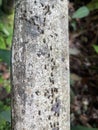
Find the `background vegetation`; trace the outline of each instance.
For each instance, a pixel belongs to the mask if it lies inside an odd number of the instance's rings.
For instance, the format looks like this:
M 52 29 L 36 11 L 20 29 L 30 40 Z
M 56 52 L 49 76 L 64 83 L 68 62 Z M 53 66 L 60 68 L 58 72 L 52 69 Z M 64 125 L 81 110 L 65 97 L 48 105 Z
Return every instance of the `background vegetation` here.
M 12 9 L 11 5 L 9 9 L 9 1 L 3 0 L 3 5 L 2 3 L 1 5 L 2 1 L 0 0 L 0 126 L 0 130 L 10 130 L 11 128 L 11 111 L 10 104 L 11 106 L 10 101 L 10 88 L 11 90 L 10 81 L 10 54 L 12 41 L 13 27 L 13 22 L 14 14 L 12 10 Z M 8 5 L 7 4 L 8 1 Z
M 71 86 L 71 130 L 98 130 L 98 80 L 97 82 L 98 76 L 98 14 L 98 0 L 70 0 L 69 3 L 69 37 L 70 43 L 69 41 L 70 51 L 70 67 L 71 73 L 70 71 L 71 78 L 70 82 Z M 11 111 L 10 96 L 11 98 L 10 91 L 11 87 L 10 82 L 10 57 L 12 40 L 13 28 L 13 21 L 14 17 L 13 6 L 14 1 L 12 0 L 4 0 L 2 1 L 0 0 L 0 130 L 11 130 Z

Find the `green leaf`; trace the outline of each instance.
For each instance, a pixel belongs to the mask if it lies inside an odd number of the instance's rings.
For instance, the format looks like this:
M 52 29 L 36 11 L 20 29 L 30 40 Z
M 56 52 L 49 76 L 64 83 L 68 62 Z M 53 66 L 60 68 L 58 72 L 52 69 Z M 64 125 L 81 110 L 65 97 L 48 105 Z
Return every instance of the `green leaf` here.
M 11 122 L 11 112 L 9 108 L 8 110 L 4 111 L 1 112 L 0 115 L 1 120 L 5 120 L 6 121 Z
M 0 32 L 2 32 L 7 38 L 9 35 L 9 33 L 7 29 L 6 29 L 4 24 L 0 23 Z
M 3 28 L 2 32 L 8 37 L 10 35 L 6 28 Z
M 76 127 L 72 127 L 71 130 L 98 130 L 98 128 L 89 128 L 82 126 L 74 126 Z
M 6 40 L 7 45 L 10 47 L 11 47 L 12 41 L 12 35 L 10 35 Z
M 98 45 L 93 45 L 93 47 L 96 53 L 98 53 Z
M 0 49 L 6 49 L 6 47 L 3 37 L 0 37 Z
M 0 23 L 0 31 L 2 31 L 4 26 L 2 25 L 4 24 Z
M 73 28 L 75 32 L 77 28 L 76 26 L 76 22 L 74 20 L 71 24 L 71 25 Z
M 10 58 L 11 52 L 8 50 L 1 50 L 0 48 L 0 59 L 9 65 L 10 65 Z
M 88 16 L 89 12 L 90 13 L 89 9 L 85 6 L 80 7 L 78 10 L 75 11 L 72 17 L 73 18 L 82 18 Z
M 91 2 L 87 4 L 87 6 L 91 12 L 92 11 L 98 9 L 98 0 L 92 0 Z

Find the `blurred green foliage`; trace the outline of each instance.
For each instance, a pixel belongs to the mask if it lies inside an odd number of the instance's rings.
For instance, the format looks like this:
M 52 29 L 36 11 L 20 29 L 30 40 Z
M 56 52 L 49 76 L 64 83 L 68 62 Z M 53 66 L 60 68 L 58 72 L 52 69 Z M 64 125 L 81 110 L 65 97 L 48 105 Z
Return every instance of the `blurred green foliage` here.
M 73 127 L 72 130 L 98 130 L 98 128 L 89 128 L 81 126 L 75 126 L 77 127 Z
M 72 17 L 73 18 L 82 18 L 88 16 L 89 12 L 90 13 L 89 9 L 85 6 L 80 7 L 78 10 L 75 11 Z
M 83 18 L 89 15 L 91 11 L 93 11 L 97 9 L 98 9 L 98 0 L 92 0 L 92 1 L 87 4 L 88 5 L 82 6 L 75 11 L 72 17 L 73 18 Z
M 93 47 L 96 53 L 98 54 L 98 45 L 93 45 Z
M 0 101 L 0 130 L 10 130 L 11 128 L 11 115 L 10 108 L 9 103 L 10 105 L 10 100 L 6 100 L 6 102 L 4 102 Z
M 0 61 L 2 61 L 8 64 L 9 66 L 10 64 L 10 50 L 12 41 L 13 27 L 13 20 L 14 14 L 10 15 L 6 15 L 6 14 L 1 11 L 3 10 L 0 10 L 0 19 L 1 17 L 0 22 Z
M 8 70 L 9 72 L 10 62 L 10 55 L 12 40 L 13 28 L 13 24 L 14 14 L 8 15 L 3 12 L 1 8 L 0 9 L 0 63 L 3 63 L 7 65 L 8 66 Z M 5 100 L 0 100 L 0 130 L 11 130 L 11 112 L 10 103 L 10 99 L 3 99 Z M 0 84 L 2 85 L 6 92 L 7 93 L 9 94 L 10 92 L 11 87 L 10 86 L 10 81 L 9 79 L 7 80 L 3 78 L 2 77 L 2 73 L 0 73 Z M 1 6 L 1 2 L 3 1 L 0 0 L 0 4 Z M 2 90 L 0 87 L 0 91 Z M 2 94 L 1 92 L 0 94 Z
M 90 0 L 92 1 L 88 1 L 90 2 L 86 4 L 79 7 L 78 6 L 78 10 L 77 8 L 76 10 L 72 15 L 70 19 L 71 21 L 71 26 L 72 26 L 74 31 L 78 30 L 77 25 L 77 19 L 89 18 L 87 17 L 89 17 L 91 13 L 96 12 L 96 9 L 98 12 L 98 0 Z M 98 130 L 98 128 L 89 128 L 82 126 L 73 126 L 72 125 L 71 130 Z M 93 48 L 98 55 L 98 45 L 95 44 L 97 43 L 94 43 Z M 71 90 L 71 103 L 74 99 L 74 95 L 75 95 L 72 89 Z M 82 0 L 79 0 L 78 3 L 79 5 L 79 2 L 82 3 Z M 83 27 L 81 27 L 81 30 L 83 30 Z M 77 0 L 75 1 L 77 4 Z M 72 80 L 71 83 L 72 84 L 73 84 Z

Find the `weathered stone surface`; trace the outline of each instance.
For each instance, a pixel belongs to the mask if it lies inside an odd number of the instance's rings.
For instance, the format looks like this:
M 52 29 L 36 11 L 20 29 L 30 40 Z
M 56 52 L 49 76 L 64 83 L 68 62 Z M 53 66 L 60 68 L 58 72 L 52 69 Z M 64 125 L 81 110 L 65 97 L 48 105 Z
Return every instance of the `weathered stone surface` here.
M 69 113 L 70 106 L 69 97 L 69 67 L 68 44 L 68 9 L 67 0 L 21 0 L 23 1 L 16 2 L 15 21 L 13 41 L 12 50 L 12 130 L 70 130 Z

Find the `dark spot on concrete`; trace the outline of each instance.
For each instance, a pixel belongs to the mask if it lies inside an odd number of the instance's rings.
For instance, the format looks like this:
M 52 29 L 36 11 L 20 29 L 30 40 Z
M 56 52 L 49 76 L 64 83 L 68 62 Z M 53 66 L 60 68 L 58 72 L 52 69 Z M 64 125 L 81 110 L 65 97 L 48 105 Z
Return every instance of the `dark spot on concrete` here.
M 51 121 L 50 124 L 51 129 L 53 127 Z
M 35 5 L 37 3 L 36 0 L 34 1 Z
M 53 114 L 59 116 L 59 115 L 61 107 L 61 101 L 58 99 L 57 98 L 55 104 L 52 105 L 51 111 L 52 111 L 56 112 Z
M 54 5 L 52 5 L 52 8 L 54 8 Z
M 53 100 L 52 99 L 51 104 L 53 104 Z
M 25 90 L 21 88 L 18 88 L 18 93 L 21 98 L 22 96 L 25 92 Z
M 25 114 L 25 110 L 23 108 L 22 110 L 22 114 L 24 115 Z
M 41 6 L 44 7 L 44 4 L 42 3 L 41 2 Z
M 50 50 L 52 50 L 52 46 L 50 46 Z
M 54 60 L 53 65 L 55 65 L 55 61 Z
M 41 33 L 44 34 L 44 30 L 41 30 Z
M 51 13 L 50 8 L 49 4 L 48 6 L 47 4 L 43 9 L 44 10 L 46 10 L 45 15 L 46 15 Z
M 44 96 L 47 96 L 47 93 L 45 91 Z
M 53 76 L 53 73 L 51 71 L 51 76 Z
M 32 11 L 29 12 L 32 14 Z
M 53 62 L 53 58 L 52 57 L 51 62 Z
M 58 93 L 58 89 L 56 88 L 54 88 L 54 92 Z
M 44 18 L 43 22 L 43 26 L 45 26 L 46 18 Z
M 49 114 L 48 119 L 51 120 L 51 116 Z
M 44 68 L 47 69 L 47 66 L 45 64 Z
M 54 84 L 54 80 L 53 79 L 49 77 L 50 82 L 53 84 Z
M 56 34 L 55 32 L 55 36 L 58 36 L 57 32 Z
M 38 97 L 40 93 L 41 92 L 37 91 L 35 93 Z
M 59 130 L 59 127 L 55 127 L 53 128 L 51 129 L 53 130 Z
M 47 98 L 49 99 L 50 98 L 50 94 Z
M 62 59 L 63 63 L 65 60 L 64 56 Z
M 57 122 L 58 127 L 59 126 L 59 122 Z
M 53 88 L 51 88 L 51 93 L 54 93 Z
M 68 70 L 67 66 L 65 69 Z
M 54 95 L 54 94 L 52 94 L 51 96 L 53 99 Z
M 56 127 L 56 123 L 54 122 L 53 126 Z
M 52 37 L 53 37 L 53 35 L 49 35 Z
M 41 111 L 39 109 L 38 114 L 39 115 L 41 115 Z
M 51 70 L 54 70 L 54 66 L 51 66 Z
M 48 59 L 50 56 L 50 54 L 48 54 Z
M 24 9 L 24 13 L 27 13 L 26 9 L 25 11 Z
M 46 39 L 44 37 L 43 42 L 46 43 Z
M 42 55 L 39 53 L 37 53 L 37 56 L 40 57 Z

